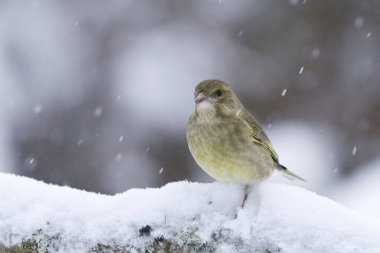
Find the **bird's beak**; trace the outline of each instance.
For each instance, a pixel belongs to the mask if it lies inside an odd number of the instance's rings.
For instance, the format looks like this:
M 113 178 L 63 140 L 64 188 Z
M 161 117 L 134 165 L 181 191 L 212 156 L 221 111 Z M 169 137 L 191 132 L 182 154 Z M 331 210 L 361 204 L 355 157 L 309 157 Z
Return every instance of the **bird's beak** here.
M 195 101 L 195 103 L 198 104 L 207 98 L 207 96 L 202 92 L 201 92 L 196 96 Z

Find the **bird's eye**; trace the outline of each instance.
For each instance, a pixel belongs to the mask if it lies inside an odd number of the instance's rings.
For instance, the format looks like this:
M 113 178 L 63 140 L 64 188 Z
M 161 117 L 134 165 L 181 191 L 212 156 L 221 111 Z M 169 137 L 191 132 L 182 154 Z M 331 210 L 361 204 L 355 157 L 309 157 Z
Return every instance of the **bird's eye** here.
M 214 94 L 218 97 L 222 96 L 222 92 L 219 88 L 218 90 L 216 90 Z

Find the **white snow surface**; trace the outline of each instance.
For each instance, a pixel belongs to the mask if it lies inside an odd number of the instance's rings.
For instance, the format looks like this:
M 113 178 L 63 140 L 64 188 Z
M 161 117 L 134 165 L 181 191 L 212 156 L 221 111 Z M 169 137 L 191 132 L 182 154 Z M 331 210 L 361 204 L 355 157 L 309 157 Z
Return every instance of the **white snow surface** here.
M 60 233 L 60 252 L 84 252 L 97 243 L 116 243 L 120 245 L 124 243 L 144 244 L 138 232 L 139 228 L 149 224 L 152 228 L 152 236 L 176 237 L 171 231 L 183 231 L 189 228 L 199 228 L 196 232 L 200 240 L 207 242 L 213 232 L 224 228 L 232 232 L 233 238 L 241 238 L 236 244 L 227 241 L 219 245 L 218 252 L 254 252 L 250 246 L 261 244 L 272 244 L 281 250 L 276 252 L 355 252 L 376 253 L 380 252 L 380 220 L 348 209 L 340 204 L 299 187 L 276 183 L 264 183 L 254 188 L 244 209 L 240 208 L 243 191 L 241 185 L 220 183 L 208 183 L 174 182 L 157 189 L 134 189 L 112 196 L 103 195 L 60 186 L 51 185 L 31 179 L 0 172 L 0 242 L 8 246 L 18 243 L 40 229 L 51 235 Z M 243 243 L 246 248 L 239 248 Z

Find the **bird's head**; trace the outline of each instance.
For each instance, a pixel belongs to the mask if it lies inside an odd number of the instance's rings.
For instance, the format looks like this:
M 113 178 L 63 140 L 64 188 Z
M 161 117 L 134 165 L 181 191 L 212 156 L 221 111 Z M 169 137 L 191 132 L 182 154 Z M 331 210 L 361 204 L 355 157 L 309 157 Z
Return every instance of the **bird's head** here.
M 194 96 L 195 96 L 196 110 L 206 110 L 211 109 L 216 111 L 220 111 L 226 114 L 230 112 L 232 113 L 240 108 L 241 104 L 236 96 L 231 89 L 229 85 L 224 82 L 220 80 L 205 80 L 200 83 L 196 86 Z

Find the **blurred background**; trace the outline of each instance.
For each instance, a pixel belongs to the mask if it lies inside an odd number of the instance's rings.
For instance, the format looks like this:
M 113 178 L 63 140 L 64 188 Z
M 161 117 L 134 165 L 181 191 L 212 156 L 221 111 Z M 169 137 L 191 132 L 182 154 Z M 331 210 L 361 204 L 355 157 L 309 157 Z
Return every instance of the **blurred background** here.
M 26 1 L 0 0 L 0 171 L 31 177 L 51 183 L 107 194 L 122 192 L 133 187 L 157 187 L 173 181 L 185 180 L 203 182 L 213 182 L 193 161 L 186 144 L 186 127 L 188 118 L 194 108 L 193 89 L 201 80 L 215 78 L 224 80 L 230 84 L 247 108 L 259 119 L 278 152 L 281 163 L 308 180 L 307 184 L 290 182 L 278 175 L 269 180 L 296 184 L 334 199 L 367 214 L 380 216 L 380 71 L 380 0 L 355 0 L 158 0 L 144 1 L 56 0 Z

